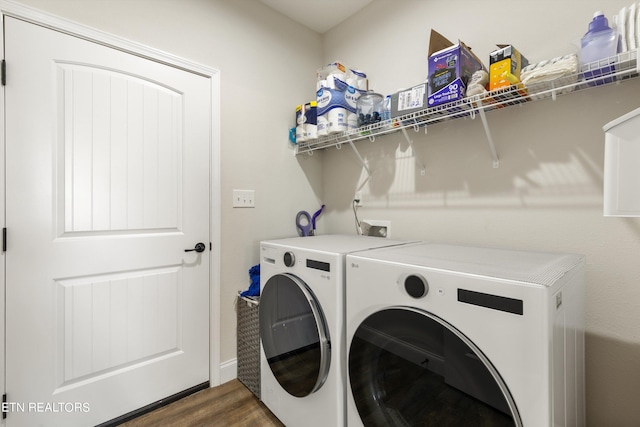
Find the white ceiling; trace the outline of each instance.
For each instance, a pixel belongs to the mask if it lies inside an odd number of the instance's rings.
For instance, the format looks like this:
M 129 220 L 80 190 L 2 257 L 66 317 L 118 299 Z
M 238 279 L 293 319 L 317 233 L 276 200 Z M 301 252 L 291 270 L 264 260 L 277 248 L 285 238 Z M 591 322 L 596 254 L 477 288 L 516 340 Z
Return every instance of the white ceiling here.
M 286 16 L 303 25 L 321 34 L 329 30 L 357 12 L 370 3 L 373 0 L 259 0 L 263 3 Z

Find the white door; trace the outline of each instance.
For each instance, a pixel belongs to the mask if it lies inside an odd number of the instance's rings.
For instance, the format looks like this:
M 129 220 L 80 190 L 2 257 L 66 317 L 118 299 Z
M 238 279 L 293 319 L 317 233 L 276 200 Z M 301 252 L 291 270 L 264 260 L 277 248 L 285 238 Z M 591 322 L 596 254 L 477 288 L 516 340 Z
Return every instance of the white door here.
M 6 109 L 6 354 L 7 425 L 89 426 L 103 422 L 209 380 L 209 181 L 211 94 L 210 81 L 203 76 L 13 18 L 5 18 L 5 57 L 7 62 Z M 205 252 L 184 252 L 200 242 L 205 243 Z

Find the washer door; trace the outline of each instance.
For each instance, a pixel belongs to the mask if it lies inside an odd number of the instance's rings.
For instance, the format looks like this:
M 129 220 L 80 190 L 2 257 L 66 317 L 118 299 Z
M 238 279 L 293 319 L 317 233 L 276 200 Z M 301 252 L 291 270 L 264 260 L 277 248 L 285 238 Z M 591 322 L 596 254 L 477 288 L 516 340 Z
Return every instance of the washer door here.
M 490 426 L 494 427 L 522 425 L 513 400 L 506 386 L 495 369 L 483 354 L 470 340 L 448 323 L 430 313 L 411 308 L 399 307 L 377 312 L 367 318 L 358 328 L 350 345 L 348 369 L 351 389 L 357 409 L 364 425 L 369 426 L 413 426 L 417 425 L 440 426 Z
M 261 293 L 259 313 L 260 332 L 263 349 L 270 368 L 280 385 L 290 394 L 296 397 L 305 397 L 319 389 L 325 381 L 330 367 L 330 342 L 328 329 L 319 303 L 311 290 L 302 280 L 290 274 L 285 273 L 272 276 L 267 280 Z

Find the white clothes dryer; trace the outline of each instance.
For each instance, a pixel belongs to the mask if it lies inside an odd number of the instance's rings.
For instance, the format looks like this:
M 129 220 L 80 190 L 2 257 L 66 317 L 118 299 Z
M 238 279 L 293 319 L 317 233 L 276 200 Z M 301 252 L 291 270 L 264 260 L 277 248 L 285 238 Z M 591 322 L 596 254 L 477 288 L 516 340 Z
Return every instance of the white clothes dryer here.
M 585 422 L 584 387 L 584 257 L 580 255 L 514 251 L 424 243 L 393 248 L 380 249 L 347 256 L 347 318 L 348 372 L 347 410 L 349 426 L 454 426 L 583 427 Z
M 310 237 L 302 237 L 261 242 L 260 256 L 261 274 L 260 282 L 261 294 L 259 309 L 259 323 L 261 339 L 261 400 L 287 427 L 344 426 L 346 421 L 346 358 L 344 313 L 345 277 L 345 258 L 347 253 L 403 244 L 403 241 L 362 236 L 323 235 Z

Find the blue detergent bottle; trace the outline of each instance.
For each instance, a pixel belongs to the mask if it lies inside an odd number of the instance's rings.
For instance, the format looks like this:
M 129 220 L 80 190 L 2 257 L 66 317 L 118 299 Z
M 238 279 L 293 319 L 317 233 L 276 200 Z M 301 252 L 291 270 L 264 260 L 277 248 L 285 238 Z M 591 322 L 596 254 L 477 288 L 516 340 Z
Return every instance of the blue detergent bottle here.
M 614 67 L 608 64 L 612 63 L 614 59 L 608 59 L 616 55 L 618 43 L 618 37 L 616 29 L 609 28 L 607 19 L 602 11 L 597 11 L 589 24 L 588 31 L 581 39 L 581 47 L 579 55 L 581 67 L 585 80 L 593 80 L 589 85 L 598 85 L 613 82 L 611 78 L 603 79 L 600 77 L 610 74 L 614 71 Z

